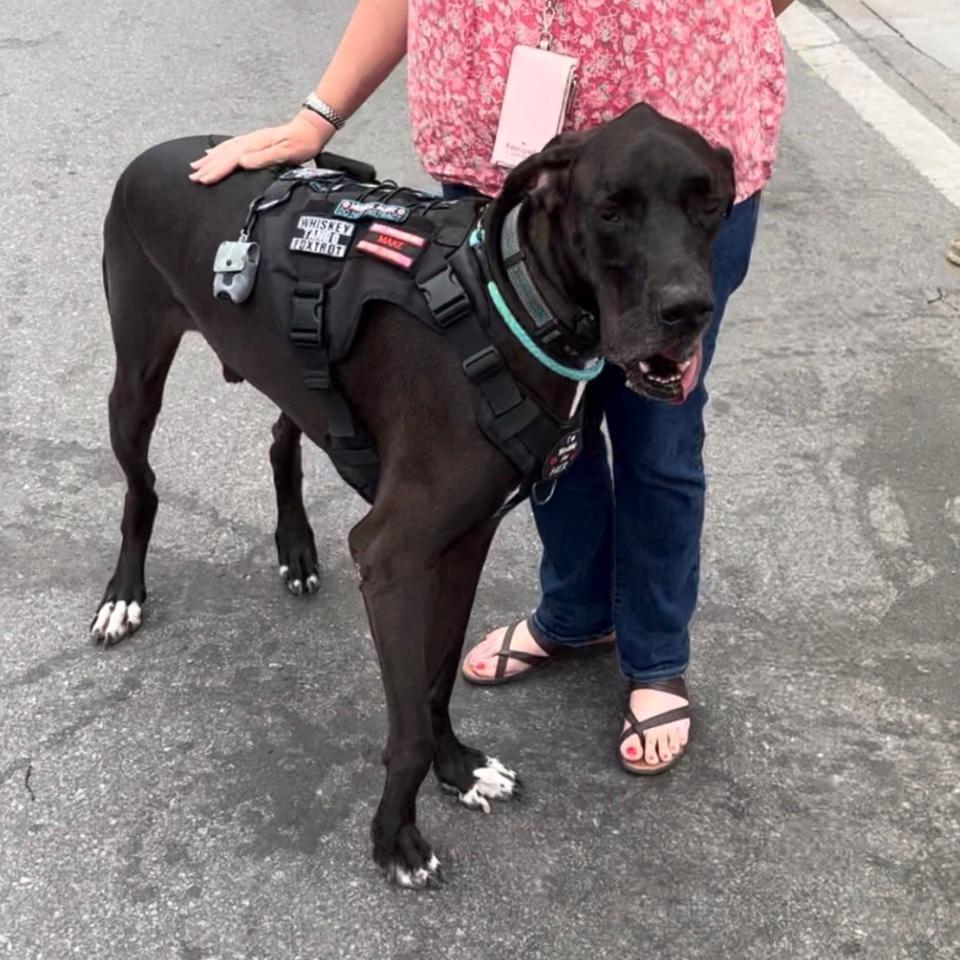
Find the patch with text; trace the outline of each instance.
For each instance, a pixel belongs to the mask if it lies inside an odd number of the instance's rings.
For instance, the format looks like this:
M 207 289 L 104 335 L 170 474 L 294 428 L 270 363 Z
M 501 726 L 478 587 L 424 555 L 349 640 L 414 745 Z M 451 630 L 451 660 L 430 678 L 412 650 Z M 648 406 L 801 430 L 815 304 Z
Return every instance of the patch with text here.
M 545 459 L 542 476 L 544 480 L 554 479 L 563 473 L 572 463 L 580 452 L 582 440 L 582 431 L 578 429 L 564 434 L 561 440 L 548 454 Z
M 372 223 L 355 247 L 359 251 L 391 263 L 406 270 L 410 270 L 427 244 L 425 237 L 381 223 Z
M 367 219 L 386 220 L 399 223 L 407 219 L 410 211 L 407 207 L 397 204 L 390 204 L 377 201 L 362 201 L 351 199 L 341 199 L 334 211 L 334 215 L 352 220 Z
M 354 223 L 329 218 L 310 215 L 301 215 L 296 226 L 302 235 L 291 237 L 289 250 L 340 259 L 346 256 L 355 227 Z

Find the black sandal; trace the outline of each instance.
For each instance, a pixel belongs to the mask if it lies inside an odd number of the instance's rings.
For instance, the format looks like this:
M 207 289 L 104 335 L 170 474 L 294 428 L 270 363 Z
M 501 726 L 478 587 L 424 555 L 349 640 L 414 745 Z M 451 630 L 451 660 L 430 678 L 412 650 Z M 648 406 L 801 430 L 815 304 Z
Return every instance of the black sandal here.
M 644 731 L 691 717 L 688 693 L 682 676 L 663 680 L 656 680 L 632 684 L 630 690 L 653 689 L 679 696 L 688 700 L 687 705 L 658 714 L 640 722 L 629 707 L 629 696 L 624 718 L 630 726 L 621 735 L 617 751 L 620 762 L 624 769 L 632 774 L 644 776 L 658 775 L 665 772 L 676 764 L 686 753 L 684 748 L 668 761 L 655 765 L 651 765 L 644 762 L 634 763 L 624 758 L 621 747 L 627 739 L 635 735 L 640 739 L 641 757 L 646 753 Z
M 469 670 L 465 661 L 461 672 L 467 681 L 477 686 L 494 686 L 512 682 L 526 677 L 551 663 L 561 659 L 584 658 L 608 652 L 615 648 L 615 639 L 611 636 L 575 646 L 554 643 L 535 637 L 536 642 L 544 650 L 544 654 L 537 654 L 511 649 L 510 645 L 517 627 L 527 620 L 517 620 L 506 630 L 500 650 L 496 655 L 498 659 L 494 677 L 484 677 Z M 528 665 L 528 669 L 508 675 L 505 673 L 508 659 L 515 659 Z

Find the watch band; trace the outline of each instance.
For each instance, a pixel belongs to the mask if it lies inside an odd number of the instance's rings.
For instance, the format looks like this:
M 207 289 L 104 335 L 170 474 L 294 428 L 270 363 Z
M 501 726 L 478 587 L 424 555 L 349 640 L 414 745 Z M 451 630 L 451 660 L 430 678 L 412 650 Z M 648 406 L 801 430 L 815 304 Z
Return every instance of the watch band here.
M 337 130 L 341 129 L 344 125 L 346 120 L 338 111 L 322 100 L 312 92 L 302 103 L 303 107 L 315 113 L 327 121 Z

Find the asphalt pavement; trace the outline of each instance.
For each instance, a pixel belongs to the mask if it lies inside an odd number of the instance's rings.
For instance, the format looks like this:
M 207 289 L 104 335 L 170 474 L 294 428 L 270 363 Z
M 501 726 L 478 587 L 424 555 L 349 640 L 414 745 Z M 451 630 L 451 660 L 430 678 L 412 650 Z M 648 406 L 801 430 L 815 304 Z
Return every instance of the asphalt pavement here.
M 114 364 L 100 279 L 101 225 L 113 184 L 126 163 L 150 143 L 190 133 L 233 132 L 284 119 L 315 81 L 350 13 L 351 3 L 102 0 L 99 4 L 2 4 L 0 38 L 0 956 L 16 960 L 270 960 L 537 957 L 932 960 L 960 957 L 960 754 L 958 568 L 960 564 L 960 273 L 942 255 L 960 229 L 960 210 L 794 53 L 780 162 L 767 194 L 750 278 L 731 304 L 710 380 L 708 517 L 690 674 L 697 729 L 687 759 L 665 778 L 629 779 L 614 762 L 622 695 L 614 661 L 561 665 L 520 686 L 456 689 L 455 712 L 464 738 L 517 768 L 527 783 L 527 799 L 474 814 L 426 783 L 418 820 L 446 866 L 447 887 L 421 896 L 387 888 L 369 861 L 368 826 L 382 783 L 383 693 L 344 536 L 364 510 L 315 449 L 306 453 L 307 497 L 324 573 L 319 595 L 304 601 L 281 590 L 272 543 L 274 512 L 267 449 L 274 410 L 249 387 L 224 384 L 212 353 L 196 338 L 180 348 L 151 452 L 161 503 L 147 571 L 150 595 L 141 632 L 109 653 L 89 645 L 86 631 L 116 557 L 123 483 L 108 442 L 105 402 Z M 879 78 L 957 144 L 960 140 L 960 79 L 921 46 L 925 29 L 860 31 L 834 14 L 841 2 L 808 5 Z M 484 575 L 469 637 L 524 613 L 535 603 L 538 544 L 526 509 L 503 524 Z M 383 175 L 426 186 L 410 144 L 399 72 L 337 139 L 337 149 L 375 162 Z

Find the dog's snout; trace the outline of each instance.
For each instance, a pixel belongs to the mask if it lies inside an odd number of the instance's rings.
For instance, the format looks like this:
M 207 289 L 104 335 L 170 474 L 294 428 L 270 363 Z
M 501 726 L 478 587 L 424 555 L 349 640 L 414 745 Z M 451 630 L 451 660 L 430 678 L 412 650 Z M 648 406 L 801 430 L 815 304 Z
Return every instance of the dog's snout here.
M 660 294 L 660 317 L 666 325 L 705 326 L 711 318 L 714 308 L 713 298 L 702 291 L 677 285 L 665 288 Z

